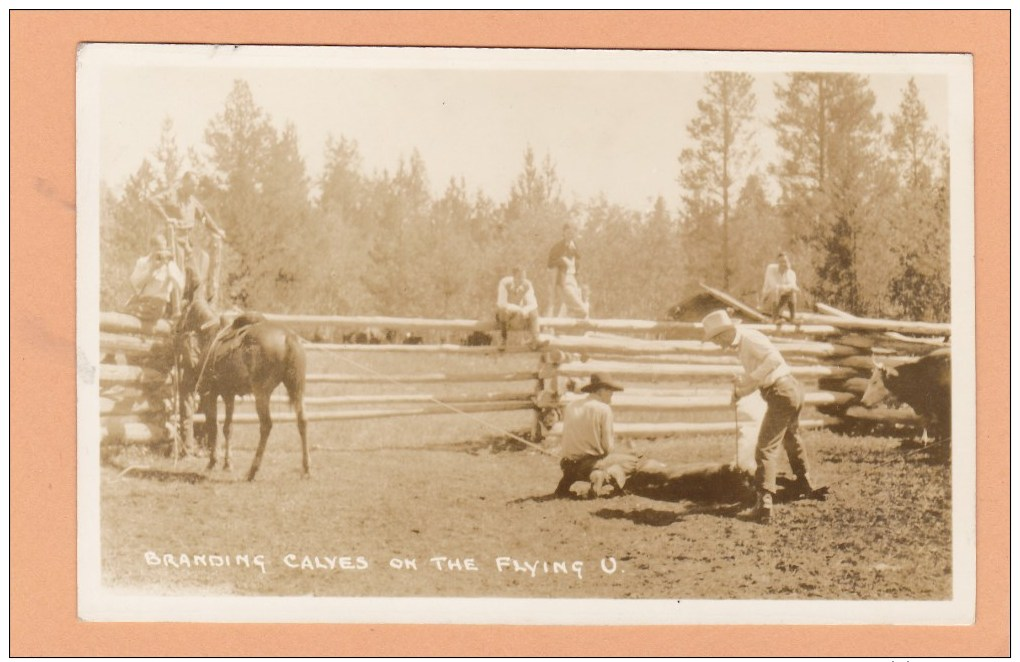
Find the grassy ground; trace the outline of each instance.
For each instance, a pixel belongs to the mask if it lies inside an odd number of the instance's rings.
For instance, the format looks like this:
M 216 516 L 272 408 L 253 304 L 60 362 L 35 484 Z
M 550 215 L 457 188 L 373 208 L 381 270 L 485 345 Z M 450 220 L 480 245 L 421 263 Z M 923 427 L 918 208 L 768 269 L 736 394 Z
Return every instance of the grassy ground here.
M 311 424 L 313 478 L 301 479 L 298 437 L 293 424 L 277 424 L 256 482 L 243 481 L 257 438 L 257 426 L 237 426 L 233 472 L 205 471 L 205 459 L 193 458 L 177 463 L 135 452 L 120 456 L 101 473 L 101 531 L 103 582 L 115 590 L 151 594 L 688 598 L 948 599 L 951 595 L 950 467 L 901 450 L 896 439 L 839 436 L 829 432 L 806 433 L 817 475 L 834 488 L 828 502 L 801 501 L 779 505 L 769 528 L 736 518 L 736 492 L 710 497 L 647 489 L 616 498 L 556 500 L 547 498 L 560 476 L 555 460 L 460 415 Z M 732 435 L 635 442 L 633 450 L 675 466 L 729 462 L 733 453 Z M 361 356 L 353 359 L 386 371 L 510 369 L 532 366 L 527 358 L 467 359 L 458 367 L 439 357 L 427 360 Z M 529 427 L 530 413 L 514 412 L 483 417 L 497 427 L 521 430 Z M 316 356 L 311 372 L 355 371 L 356 365 Z M 310 393 L 379 392 L 379 386 L 349 389 L 333 386 Z M 440 393 L 428 385 L 415 390 Z

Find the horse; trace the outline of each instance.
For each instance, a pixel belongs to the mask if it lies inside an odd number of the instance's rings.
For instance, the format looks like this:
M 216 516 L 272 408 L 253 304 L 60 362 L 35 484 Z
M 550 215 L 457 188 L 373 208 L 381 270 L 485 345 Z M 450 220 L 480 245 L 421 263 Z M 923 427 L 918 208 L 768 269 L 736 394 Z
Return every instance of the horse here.
M 303 404 L 306 369 L 306 355 L 299 337 L 287 327 L 268 321 L 259 313 L 244 313 L 227 326 L 201 296 L 195 296 L 190 301 L 181 319 L 179 327 L 183 341 L 183 362 L 187 378 L 183 380 L 185 386 L 198 391 L 200 409 L 205 415 L 206 442 L 210 450 L 208 470 L 213 469 L 217 462 L 217 401 L 222 398 L 225 406 L 223 470 L 229 470 L 231 466 L 230 445 L 235 396 L 254 395 L 260 426 L 260 440 L 246 480 L 253 481 L 259 469 L 273 423 L 270 412 L 270 396 L 281 383 L 285 386 L 290 404 L 295 411 L 302 448 L 303 477 L 310 477 L 310 463 L 306 421 Z

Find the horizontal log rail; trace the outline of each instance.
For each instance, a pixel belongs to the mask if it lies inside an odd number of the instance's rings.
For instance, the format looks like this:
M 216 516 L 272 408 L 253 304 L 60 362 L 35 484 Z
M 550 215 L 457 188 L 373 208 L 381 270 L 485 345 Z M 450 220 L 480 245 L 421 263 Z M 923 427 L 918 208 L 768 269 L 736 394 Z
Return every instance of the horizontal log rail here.
M 170 348 L 168 341 L 164 338 L 145 337 L 116 333 L 100 332 L 100 354 L 119 353 L 130 356 L 147 355 L 157 352 L 168 352 Z
M 167 381 L 169 375 L 150 368 L 128 365 L 100 364 L 100 385 L 158 385 Z
M 681 435 L 713 434 L 723 432 L 733 433 L 735 429 L 735 422 L 721 422 L 692 423 L 676 422 L 652 423 L 630 423 L 618 422 L 614 423 L 614 435 L 621 438 L 632 437 L 653 437 Z M 838 418 L 828 417 L 801 419 L 800 424 L 801 429 L 813 429 L 830 426 L 840 422 Z M 557 423 L 547 435 L 549 437 L 558 437 L 562 435 L 562 423 Z
M 269 320 L 296 326 L 317 326 L 356 329 L 377 328 L 382 330 L 407 331 L 460 331 L 469 333 L 475 331 L 491 332 L 499 330 L 495 321 L 459 319 L 407 318 L 375 316 L 347 316 L 265 313 L 265 317 Z M 614 333 L 640 333 L 701 332 L 702 326 L 697 322 L 657 321 L 622 319 L 579 319 L 542 317 L 539 325 L 546 329 L 577 332 L 598 331 Z M 797 334 L 814 335 L 824 335 L 836 333 L 836 327 L 825 324 L 801 324 L 796 330 Z M 747 326 L 765 331 L 776 331 L 776 324 L 753 324 Z M 788 330 L 794 329 L 794 325 L 787 325 Z
M 612 406 L 614 410 L 625 411 L 681 411 L 728 410 L 733 407 L 729 396 L 695 396 L 661 397 L 636 396 L 630 395 L 626 391 L 613 396 Z M 830 405 L 842 405 L 854 401 L 857 397 L 849 393 L 819 391 L 806 394 L 804 403 L 809 406 Z M 563 395 L 562 402 L 567 403 L 587 397 L 583 394 L 570 394 Z
M 538 379 L 538 373 L 529 371 L 519 372 L 483 373 L 425 373 L 393 374 L 352 374 L 318 373 L 306 375 L 306 383 L 362 383 L 366 384 L 383 383 L 470 383 L 532 381 Z
M 894 332 L 924 336 L 938 336 L 949 337 L 951 333 L 951 323 L 940 323 L 849 317 L 808 313 L 799 314 L 799 319 L 804 323 L 812 325 L 826 325 L 845 330 L 862 330 L 886 332 Z
M 165 413 L 166 409 L 163 405 L 144 397 L 133 398 L 111 397 L 100 397 L 99 405 L 100 415 L 117 415 L 140 414 L 152 412 L 158 412 Z
M 673 365 L 643 364 L 592 360 L 585 362 L 576 362 L 560 365 L 557 370 L 561 376 L 572 377 L 586 377 L 595 372 L 607 372 L 618 378 L 657 380 L 666 380 L 672 378 L 682 378 L 731 377 L 743 374 L 743 368 L 736 365 L 687 365 L 681 364 Z M 848 377 L 859 374 L 855 369 L 819 365 L 817 366 L 791 366 L 791 373 L 799 378 Z
M 154 423 L 135 422 L 121 423 L 113 420 L 108 423 L 104 421 L 100 427 L 101 439 L 105 442 L 136 443 L 149 443 L 164 442 L 169 440 L 169 434 L 165 425 Z
M 691 356 L 728 357 L 732 355 L 713 343 L 707 343 L 695 340 L 645 340 L 641 339 L 569 336 L 547 337 L 546 349 L 585 354 L 617 354 L 622 355 L 667 357 L 671 354 L 678 354 L 681 358 Z M 856 354 L 857 350 L 851 347 L 832 343 L 807 341 L 777 340 L 774 344 L 784 356 L 824 357 L 847 356 Z
M 490 355 L 535 353 L 537 351 L 525 345 L 512 345 L 504 348 L 494 345 L 469 346 L 446 343 L 442 344 L 432 344 L 410 345 L 385 343 L 375 344 L 325 343 L 305 342 L 305 348 L 312 351 L 331 352 L 401 353 L 412 354 L 453 354 L 476 355 Z
M 100 312 L 100 331 L 114 333 L 129 333 L 154 336 L 169 336 L 172 332 L 170 323 L 163 319 L 150 322 L 144 322 L 138 318 L 128 314 L 113 312 Z
M 449 404 L 495 402 L 531 402 L 534 397 L 534 392 L 481 392 L 483 393 L 439 394 L 421 394 L 417 393 L 395 394 L 342 395 L 336 396 L 305 396 L 303 400 L 304 406 L 322 406 L 380 404 L 396 404 L 440 402 Z M 271 396 L 270 401 L 272 405 L 289 406 L 289 400 L 286 395 L 280 394 Z M 249 396 L 236 400 L 237 406 L 254 405 L 254 399 Z
M 529 402 L 505 402 L 466 403 L 454 405 L 458 411 L 439 404 L 427 405 L 419 407 L 400 409 L 396 408 L 380 409 L 355 409 L 340 411 L 318 411 L 306 412 L 306 421 L 318 422 L 401 417 L 423 415 L 465 413 L 489 413 L 534 410 L 534 406 Z M 241 412 L 234 415 L 233 422 L 240 424 L 259 423 L 257 413 Z M 294 422 L 297 416 L 292 412 L 272 413 L 273 424 L 283 422 Z M 203 414 L 195 414 L 195 422 L 204 422 L 205 418 Z M 222 424 L 222 414 L 218 417 Z

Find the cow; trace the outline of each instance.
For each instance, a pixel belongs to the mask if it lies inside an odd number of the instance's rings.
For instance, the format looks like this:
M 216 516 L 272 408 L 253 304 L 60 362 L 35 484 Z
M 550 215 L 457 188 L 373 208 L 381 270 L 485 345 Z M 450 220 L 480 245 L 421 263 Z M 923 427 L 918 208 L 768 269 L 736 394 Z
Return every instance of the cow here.
M 492 336 L 482 331 L 474 331 L 464 339 L 463 345 L 468 346 L 490 346 L 492 343 Z
M 949 349 L 940 349 L 915 361 L 890 367 L 877 362 L 861 400 L 863 406 L 872 407 L 889 398 L 910 406 L 923 422 L 926 432 L 931 432 L 937 440 L 948 440 L 951 435 L 951 357 Z
M 402 340 L 402 344 L 407 345 L 422 345 L 424 341 L 423 337 L 419 335 L 415 334 L 411 332 L 406 332 Z
M 375 327 L 367 327 L 363 330 L 346 334 L 343 337 L 344 342 L 350 344 L 370 344 L 375 345 L 387 343 L 392 343 L 396 337 L 396 332 L 391 329 L 382 329 Z

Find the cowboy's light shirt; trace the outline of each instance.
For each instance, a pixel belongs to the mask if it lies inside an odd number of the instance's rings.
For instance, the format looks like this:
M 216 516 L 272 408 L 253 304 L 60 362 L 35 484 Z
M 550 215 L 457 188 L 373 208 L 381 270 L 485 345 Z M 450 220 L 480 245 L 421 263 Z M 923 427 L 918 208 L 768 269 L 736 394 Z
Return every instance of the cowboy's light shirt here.
M 570 459 L 589 455 L 599 457 L 605 456 L 614 451 L 613 416 L 611 407 L 590 395 L 587 398 L 570 403 L 564 409 L 563 430 L 561 442 L 561 457 Z

